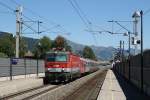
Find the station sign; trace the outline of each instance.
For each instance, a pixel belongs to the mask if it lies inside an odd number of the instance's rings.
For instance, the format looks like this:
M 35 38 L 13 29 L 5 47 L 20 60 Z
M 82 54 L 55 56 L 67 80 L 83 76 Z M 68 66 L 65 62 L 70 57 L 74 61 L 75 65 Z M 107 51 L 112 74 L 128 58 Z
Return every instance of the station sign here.
M 12 58 L 11 60 L 11 64 L 15 65 L 18 64 L 19 59 L 17 58 Z

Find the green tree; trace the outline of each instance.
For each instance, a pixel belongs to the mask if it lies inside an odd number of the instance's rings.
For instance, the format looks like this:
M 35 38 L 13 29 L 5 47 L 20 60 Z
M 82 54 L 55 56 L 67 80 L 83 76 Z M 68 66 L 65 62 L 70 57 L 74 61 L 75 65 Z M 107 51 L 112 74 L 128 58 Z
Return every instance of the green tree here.
M 5 33 L 0 39 L 1 43 L 0 41 L 0 52 L 4 53 L 5 54 L 9 57 L 11 57 L 15 56 L 15 46 L 16 42 L 15 41 L 15 37 L 13 37 L 13 35 L 9 33 Z M 20 52 L 19 53 L 20 57 L 24 57 L 24 55 L 27 50 L 27 45 L 25 41 L 25 40 L 22 39 L 24 38 L 20 38 L 19 44 L 20 42 L 19 47 Z
M 0 52 L 1 52 L 7 55 L 8 57 L 13 56 L 14 56 L 15 52 L 15 39 L 12 34 L 5 33 L 7 34 L 0 38 L 1 43 L 0 41 Z
M 0 57 L 4 58 L 9 57 L 5 54 L 0 52 Z
M 52 41 L 49 39 L 51 38 L 49 38 L 45 36 L 39 40 L 36 45 L 36 48 L 34 50 L 34 54 L 36 58 L 37 56 L 43 58 L 46 52 L 50 50 L 52 45 Z
M 84 58 L 88 58 L 93 60 L 97 60 L 97 59 L 93 51 L 89 46 L 85 46 L 83 50 L 83 56 Z

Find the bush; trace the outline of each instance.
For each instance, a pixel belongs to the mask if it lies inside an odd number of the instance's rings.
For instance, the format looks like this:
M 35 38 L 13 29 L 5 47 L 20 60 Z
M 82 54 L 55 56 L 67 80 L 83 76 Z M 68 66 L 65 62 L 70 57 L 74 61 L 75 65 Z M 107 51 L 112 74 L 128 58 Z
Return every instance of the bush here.
M 1 52 L 0 53 L 0 57 L 2 58 L 4 58 L 9 57 L 7 55 Z

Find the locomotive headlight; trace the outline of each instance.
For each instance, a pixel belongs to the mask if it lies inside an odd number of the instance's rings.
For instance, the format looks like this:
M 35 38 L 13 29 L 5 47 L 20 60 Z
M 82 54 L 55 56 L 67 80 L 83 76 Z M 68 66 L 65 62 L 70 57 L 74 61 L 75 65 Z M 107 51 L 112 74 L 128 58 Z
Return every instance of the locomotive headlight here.
M 61 71 L 64 72 L 65 69 L 63 67 Z

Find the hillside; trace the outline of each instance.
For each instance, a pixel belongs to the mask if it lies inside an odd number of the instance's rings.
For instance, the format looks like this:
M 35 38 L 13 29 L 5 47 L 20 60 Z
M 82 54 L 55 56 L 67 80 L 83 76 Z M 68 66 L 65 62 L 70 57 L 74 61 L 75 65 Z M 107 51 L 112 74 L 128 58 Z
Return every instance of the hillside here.
M 108 60 L 112 59 L 113 55 L 113 51 L 114 52 L 117 50 L 115 48 L 111 47 L 96 46 L 90 46 L 93 50 L 98 59 L 104 60 Z M 72 48 L 74 52 L 78 52 L 79 53 L 80 52 L 81 53 L 85 45 L 80 44 L 73 42 L 69 40 L 67 40 L 67 42 Z M 27 37 L 23 37 L 23 38 L 26 42 L 28 46 L 28 49 L 32 51 L 33 49 L 33 48 L 38 41 L 38 39 L 31 38 Z M 2 36 L 11 35 L 8 33 L 4 32 L 0 32 L 0 38 L 4 37 Z

